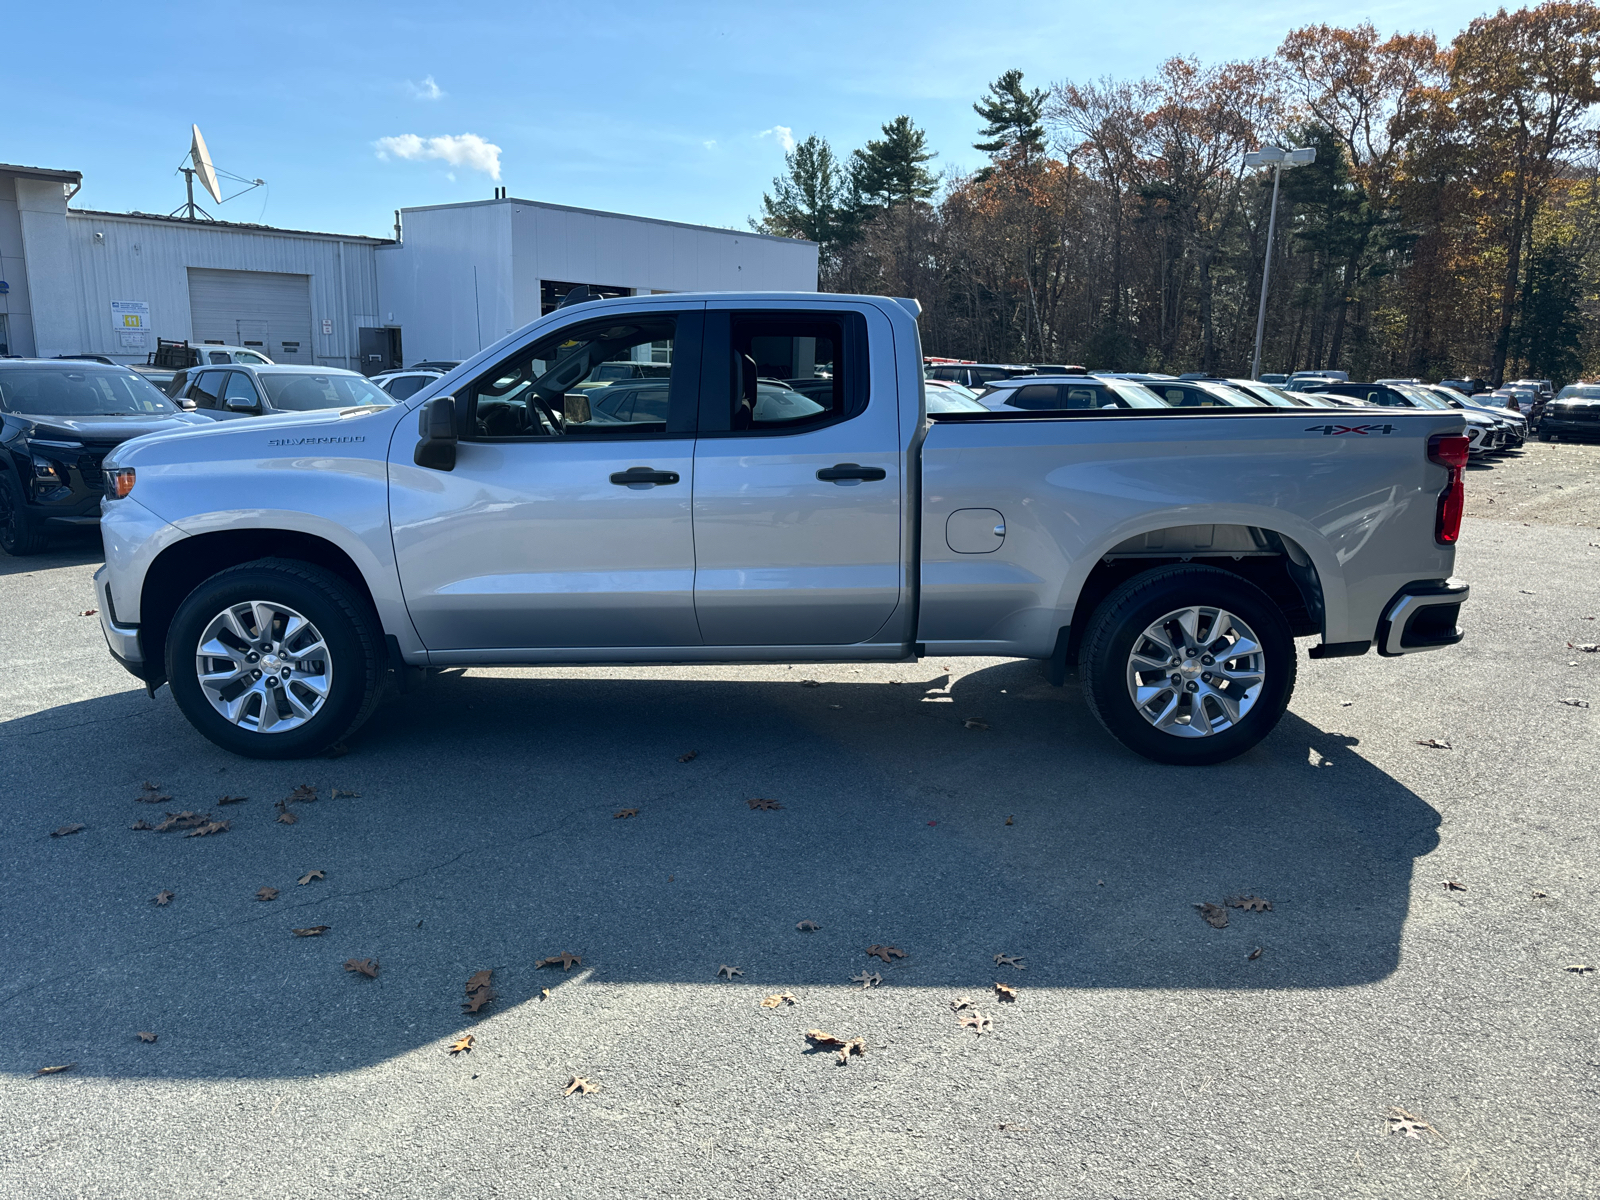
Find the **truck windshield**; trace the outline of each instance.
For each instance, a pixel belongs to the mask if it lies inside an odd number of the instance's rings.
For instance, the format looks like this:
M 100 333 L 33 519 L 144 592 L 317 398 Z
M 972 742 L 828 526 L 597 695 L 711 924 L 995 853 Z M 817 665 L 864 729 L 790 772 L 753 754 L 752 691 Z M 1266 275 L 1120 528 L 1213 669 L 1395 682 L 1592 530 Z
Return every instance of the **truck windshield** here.
M 307 411 L 324 409 L 376 405 L 388 406 L 394 404 L 394 399 L 363 377 L 353 374 L 328 373 L 324 374 L 277 372 L 264 372 L 257 376 L 265 389 L 272 407 L 281 411 Z
M 118 368 L 98 369 L 75 367 L 69 369 L 53 368 L 0 369 L 0 411 L 42 415 L 75 416 L 120 415 L 169 415 L 179 411 L 162 393 L 145 379 L 128 370 Z

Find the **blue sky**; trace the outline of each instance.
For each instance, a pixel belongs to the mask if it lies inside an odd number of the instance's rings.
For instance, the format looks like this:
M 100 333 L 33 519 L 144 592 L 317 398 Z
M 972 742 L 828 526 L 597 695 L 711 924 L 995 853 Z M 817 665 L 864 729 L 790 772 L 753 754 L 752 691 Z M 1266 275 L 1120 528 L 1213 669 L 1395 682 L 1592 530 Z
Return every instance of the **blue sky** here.
M 200 124 L 218 167 L 270 184 L 215 210 L 224 219 L 387 236 L 394 208 L 488 197 L 498 182 L 519 197 L 713 225 L 743 227 L 782 164 L 783 141 L 818 132 L 845 151 L 903 112 L 927 130 L 941 168 L 969 169 L 981 162 L 971 104 L 1003 69 L 1021 68 L 1030 84 L 1146 73 L 1170 55 L 1190 53 L 1208 62 L 1270 54 L 1292 26 L 1371 19 L 1384 32 L 1430 28 L 1445 41 L 1487 7 L 1482 3 L 1171 3 L 1110 4 L 817 1 L 809 4 L 725 2 L 471 5 L 346 2 L 249 5 L 14 5 L 0 23 L 8 43 L 0 161 L 84 171 L 78 207 L 168 212 L 182 201 L 182 180 L 173 173 L 188 149 L 190 122 Z

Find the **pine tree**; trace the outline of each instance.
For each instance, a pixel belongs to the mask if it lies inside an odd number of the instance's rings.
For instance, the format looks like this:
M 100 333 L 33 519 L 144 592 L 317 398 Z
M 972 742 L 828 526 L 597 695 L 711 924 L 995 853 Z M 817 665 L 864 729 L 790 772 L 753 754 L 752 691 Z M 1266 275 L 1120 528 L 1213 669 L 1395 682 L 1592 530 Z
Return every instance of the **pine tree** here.
M 986 122 L 980 133 L 986 140 L 974 144 L 974 148 L 991 155 L 996 161 L 1009 160 L 1026 169 L 1032 165 L 1034 157 L 1042 154 L 1045 148 L 1045 136 L 1042 119 L 1046 93 L 1043 89 L 1026 90 L 1022 84 L 1023 72 L 1013 69 L 1005 72 L 989 86 L 988 93 L 972 107 Z
M 849 187 L 845 169 L 828 142 L 813 134 L 797 144 L 785 157 L 786 173 L 773 179 L 773 192 L 762 196 L 763 216 L 750 222 L 755 231 L 781 236 L 810 239 L 826 249 L 838 242 L 848 222 L 847 206 Z
M 856 208 L 890 209 L 901 203 L 925 201 L 931 198 L 937 189 L 939 175 L 923 166 L 938 155 L 926 148 L 926 133 L 915 126 L 908 116 L 902 115 L 881 127 L 884 137 L 880 140 L 869 140 L 864 149 L 853 152 L 851 160 L 852 185 L 858 197 Z

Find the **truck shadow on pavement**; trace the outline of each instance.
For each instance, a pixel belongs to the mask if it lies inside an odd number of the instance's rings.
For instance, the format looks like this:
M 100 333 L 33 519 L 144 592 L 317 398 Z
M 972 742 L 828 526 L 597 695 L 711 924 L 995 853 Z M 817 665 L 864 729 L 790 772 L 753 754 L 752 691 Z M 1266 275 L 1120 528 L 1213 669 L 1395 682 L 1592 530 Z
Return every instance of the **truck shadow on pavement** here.
M 379 1062 L 474 1027 L 460 1008 L 468 975 L 492 967 L 497 997 L 486 1019 L 565 984 L 693 984 L 773 991 L 846 986 L 863 967 L 883 974 L 885 987 L 978 988 L 1011 976 L 1031 989 L 1308 989 L 1369 984 L 1396 969 L 1416 858 L 1435 848 L 1438 812 L 1352 750 L 1350 740 L 1289 715 L 1265 744 L 1233 763 L 1201 770 L 1156 766 L 1123 750 L 1095 725 L 1074 684 L 1050 689 L 1033 663 L 1005 662 L 950 680 L 930 662 L 896 668 L 797 667 L 776 681 L 673 678 L 671 669 L 448 675 L 383 705 L 344 757 L 274 764 L 231 758 L 193 734 L 164 690 L 154 702 L 128 691 L 0 723 L 0 750 L 9 762 L 0 1070 L 19 1073 L 70 1061 L 85 1075 L 273 1078 L 347 1070 Z M 127 828 L 184 809 L 231 821 L 227 834 L 197 838 Z M 1271 912 L 1228 908 L 1227 928 L 1211 928 L 1194 906 L 1249 894 L 1271 901 Z M 274 804 L 304 782 L 319 792 L 282 824 Z M 570 974 L 535 962 L 566 950 L 583 958 Z M 147 778 L 174 798 L 154 806 L 134 800 Z M 379 960 L 376 980 L 343 970 L 349 958 Z M 886 964 L 864 953 L 879 942 L 908 952 Z M 1025 971 L 996 968 L 997 953 L 1022 957 Z M 716 981 L 723 963 L 743 971 L 733 984 Z M 71 822 L 88 828 L 56 839 L 48 831 Z M 223 792 L 250 799 L 218 808 Z

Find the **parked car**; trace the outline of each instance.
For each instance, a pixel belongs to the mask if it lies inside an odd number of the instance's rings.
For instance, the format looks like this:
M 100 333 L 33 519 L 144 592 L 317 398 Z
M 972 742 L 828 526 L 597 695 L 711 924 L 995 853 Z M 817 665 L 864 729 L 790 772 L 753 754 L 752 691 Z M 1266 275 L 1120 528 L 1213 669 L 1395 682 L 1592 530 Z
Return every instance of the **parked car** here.
M 1515 389 L 1529 389 L 1538 397 L 1549 399 L 1553 398 L 1554 392 L 1552 381 L 1547 379 L 1521 379 L 1512 381 L 1505 386 Z
M 1553 399 L 1544 411 L 1538 432 L 1541 441 L 1549 442 L 1562 438 L 1600 438 L 1600 384 L 1580 384 L 1567 385 Z
M 384 372 L 368 378 L 397 401 L 407 399 L 422 388 L 443 377 L 448 372 L 432 369 L 406 368 L 407 369 Z
M 1291 390 L 1306 390 L 1305 385 L 1309 383 L 1348 382 L 1348 374 L 1341 370 L 1330 370 L 1301 371 L 1292 373 L 1289 377 L 1287 386 Z
M 1487 381 L 1471 377 L 1466 378 L 1441 380 L 1440 385 L 1457 391 L 1467 396 L 1471 396 L 1490 391 Z
M 50 533 L 98 525 L 104 489 L 103 456 L 120 443 L 143 434 L 207 424 L 203 419 L 185 415 L 140 375 L 126 368 L 79 361 L 8 358 L 0 362 L 0 548 L 13 555 L 29 555 L 44 550 Z
M 131 364 L 128 368 L 165 393 L 168 386 L 176 373 L 174 370 L 141 364 Z
M 219 365 L 237 363 L 251 365 L 272 365 L 273 361 L 263 349 L 219 343 L 193 343 L 158 339 L 158 349 L 147 356 L 147 365 L 177 370 L 204 365 Z
M 347 408 L 368 405 L 390 406 L 395 402 L 391 396 L 359 373 L 343 369 L 289 364 L 260 366 L 237 364 L 229 368 L 207 367 L 180 372 L 174 381 L 174 400 L 184 409 L 215 420 L 227 420 L 286 412 Z
M 1111 409 L 1167 409 L 1168 404 L 1142 384 L 1113 377 L 1093 376 L 1029 376 L 997 381 L 977 396 L 980 403 L 987 411 L 1033 411 L 1038 412 Z
M 1497 407 L 1522 414 L 1526 418 L 1529 430 L 1536 432 L 1549 402 L 1547 398 L 1540 396 L 1534 388 L 1512 385 L 1508 385 L 1490 393 L 1489 400 Z
M 1372 405 L 1389 409 L 1417 409 L 1458 413 L 1467 423 L 1468 454 L 1479 456 L 1500 445 L 1500 426 L 1493 417 L 1467 410 L 1454 410 L 1438 398 L 1405 384 L 1394 385 L 1374 383 L 1346 382 L 1307 384 L 1305 390 L 1314 393 L 1329 393 L 1354 397 Z
M 1527 420 L 1520 413 L 1480 403 L 1477 398 L 1464 397 L 1454 389 L 1440 385 L 1418 384 L 1414 386 L 1432 395 L 1450 407 L 1479 413 L 1490 417 L 1500 424 L 1504 436 L 1500 450 L 1519 449 L 1525 442 L 1527 434 Z
M 1287 387 L 1290 377 L 1286 374 L 1263 374 L 1259 376 L 1258 381 L 1262 383 L 1283 387 Z
M 990 364 L 971 363 L 967 364 L 941 364 L 928 367 L 923 371 L 926 378 L 959 383 L 975 391 L 980 391 L 985 387 L 997 381 L 1035 373 L 1031 368 L 1014 364 Z
M 899 300 L 867 296 L 718 293 L 713 300 L 678 293 L 596 300 L 554 311 L 463 364 L 451 395 L 139 438 L 106 460 L 122 486 L 103 516 L 107 560 L 94 582 L 111 653 L 152 689 L 169 682 L 178 708 L 204 736 L 235 753 L 262 758 L 306 757 L 348 737 L 372 713 L 389 670 L 492 663 L 889 662 L 968 655 L 1045 659 L 1056 684 L 1078 662 L 1090 711 L 1123 745 L 1158 761 L 1194 765 L 1234 758 L 1273 730 L 1292 695 L 1297 636 L 1320 636 L 1310 656 L 1398 655 L 1455 645 L 1467 584 L 1451 579 L 1463 501 L 1464 415 L 1454 410 L 1398 409 L 1354 425 L 1344 415 L 1262 407 L 1167 408 L 1131 381 L 1058 376 L 1053 385 L 1157 406 L 927 414 L 915 315 Z M 560 405 L 592 367 L 661 341 L 675 342 L 665 421 L 569 425 Z M 827 402 L 758 380 L 757 342 L 763 358 L 828 362 Z M 484 409 L 517 411 L 504 436 L 484 432 Z M 788 407 L 763 415 L 763 387 L 782 393 Z M 240 495 L 248 478 L 271 480 L 260 495 Z
M 1213 407 L 1271 407 L 1276 406 L 1252 393 L 1231 387 L 1221 381 L 1209 379 L 1181 379 L 1175 380 L 1145 380 L 1140 384 L 1161 398 L 1168 406 L 1176 408 Z
M 446 374 L 460 365 L 460 361 L 452 360 L 424 360 L 413 364 L 408 370 L 435 370 Z

